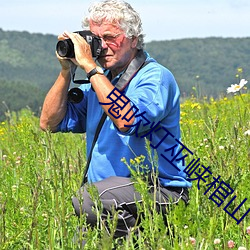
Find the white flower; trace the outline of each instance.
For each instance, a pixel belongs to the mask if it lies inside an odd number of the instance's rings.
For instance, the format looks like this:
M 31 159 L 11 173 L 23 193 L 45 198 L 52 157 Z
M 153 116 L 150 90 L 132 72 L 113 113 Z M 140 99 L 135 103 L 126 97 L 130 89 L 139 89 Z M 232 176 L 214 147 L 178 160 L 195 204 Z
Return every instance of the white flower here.
M 20 209 L 20 213 L 23 214 L 25 210 L 24 207 L 21 207 Z
M 244 132 L 245 137 L 246 136 L 250 136 L 250 130 L 248 130 Z
M 219 148 L 219 150 L 224 150 L 224 146 L 220 145 Z
M 214 239 L 214 244 L 220 244 L 221 242 L 221 240 L 217 238 L 218 239 Z
M 246 247 L 243 247 L 241 246 L 237 249 L 240 250 L 247 250 Z
M 238 84 L 232 84 L 230 85 L 232 86 L 227 88 L 227 93 L 233 93 L 237 92 L 243 88 L 248 81 L 244 80 L 246 79 L 241 79 L 240 83 Z

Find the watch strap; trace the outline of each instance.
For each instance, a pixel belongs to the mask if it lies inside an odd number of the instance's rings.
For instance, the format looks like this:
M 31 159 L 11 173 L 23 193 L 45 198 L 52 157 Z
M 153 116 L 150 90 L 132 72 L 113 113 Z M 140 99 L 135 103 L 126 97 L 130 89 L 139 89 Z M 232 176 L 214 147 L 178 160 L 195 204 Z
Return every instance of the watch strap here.
M 87 74 L 87 78 L 90 80 L 91 77 L 96 74 L 102 74 L 103 76 L 104 72 L 100 72 L 97 68 L 97 67 L 93 69 L 88 73 Z
M 94 75 L 98 73 L 96 68 L 92 69 L 88 74 L 87 72 L 87 78 L 89 79 Z

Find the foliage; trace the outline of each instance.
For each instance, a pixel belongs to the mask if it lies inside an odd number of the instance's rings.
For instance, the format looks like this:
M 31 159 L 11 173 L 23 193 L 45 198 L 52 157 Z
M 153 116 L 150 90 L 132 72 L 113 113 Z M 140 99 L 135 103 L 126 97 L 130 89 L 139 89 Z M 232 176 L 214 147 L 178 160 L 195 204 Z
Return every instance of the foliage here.
M 53 35 L 31 34 L 27 32 L 6 31 L 0 30 L 0 79 L 6 80 L 11 82 L 15 81 L 27 83 L 28 82 L 35 86 L 39 86 L 42 90 L 47 90 L 54 81 L 60 68 L 55 57 L 55 45 L 58 39 Z
M 182 95 L 190 96 L 192 92 L 192 87 L 198 85 L 199 83 L 201 90 L 200 96 L 212 96 L 216 98 L 225 93 L 224 88 L 230 83 L 234 83 L 235 79 L 235 75 L 231 72 L 237 72 L 237 68 L 243 68 L 249 72 L 250 58 L 250 38 L 227 38 L 209 37 L 211 38 L 197 39 L 185 39 L 166 41 L 156 41 L 146 44 L 146 50 L 159 61 L 173 72 L 181 89 Z M 246 78 L 249 78 L 249 73 L 247 73 Z
M 5 113 L 9 111 L 10 110 L 15 111 L 19 111 L 21 107 L 25 107 L 30 109 L 35 112 L 36 115 L 39 115 L 40 111 L 40 107 L 41 107 L 44 99 L 45 91 L 41 91 L 38 86 L 36 86 L 28 82 L 8 82 L 4 80 L 0 81 L 0 121 L 3 121 L 5 118 Z M 37 93 L 41 93 L 38 96 Z
M 80 249 L 76 235 L 79 240 L 83 236 L 76 231 L 76 227 L 87 226 L 83 215 L 80 221 L 76 219 L 71 203 L 71 198 L 79 188 L 85 163 L 85 140 L 82 134 L 53 134 L 41 132 L 38 127 L 38 119 L 30 110 L 26 109 L 16 113 L 8 113 L 5 121 L 0 124 L 0 249 Z M 143 202 L 139 210 L 145 214 L 141 223 L 143 229 L 136 235 L 134 230 L 127 238 L 113 241 L 111 236 L 104 230 L 90 229 L 85 235 L 87 239 L 87 249 L 112 249 L 115 245 L 117 249 L 151 249 L 155 250 L 174 249 L 178 250 L 183 249 L 227 249 L 229 239 L 234 241 L 236 249 L 240 246 L 250 247 L 250 236 L 246 230 L 250 223 L 250 213 L 239 224 L 222 209 L 232 196 L 228 197 L 223 206 L 219 207 L 209 198 L 212 190 L 205 196 L 204 193 L 211 178 L 205 183 L 201 181 L 199 190 L 195 180 L 190 193 L 190 204 L 186 207 L 181 204 L 170 209 L 167 219 L 170 223 L 167 227 L 162 223 L 163 216 L 154 212 L 154 203 L 147 195 L 147 187 L 135 170 L 132 175 L 141 183 L 137 187 L 144 197 Z M 249 185 L 250 137 L 247 133 L 250 129 L 249 94 L 242 94 L 216 100 L 212 98 L 199 100 L 193 97 L 181 104 L 182 142 L 195 154 L 187 159 L 187 164 L 193 158 L 200 158 L 202 163 L 206 166 L 210 166 L 214 177 L 221 176 L 222 180 L 230 184 L 237 196 L 234 207 L 245 198 L 250 196 Z M 126 164 L 134 168 L 143 166 L 143 157 L 139 156 Z M 249 198 L 236 217 L 243 214 L 250 206 Z M 108 221 L 111 231 L 115 228 L 115 222 Z M 96 206 L 100 209 L 97 197 Z
M 55 80 L 60 67 L 55 56 L 55 46 L 57 39 L 54 35 L 31 34 L 27 32 L 4 31 L 0 28 L 0 108 L 0 121 L 2 121 L 4 117 L 4 113 L 9 109 L 13 111 L 18 111 L 24 108 L 29 107 L 38 114 L 43 102 L 46 93 Z

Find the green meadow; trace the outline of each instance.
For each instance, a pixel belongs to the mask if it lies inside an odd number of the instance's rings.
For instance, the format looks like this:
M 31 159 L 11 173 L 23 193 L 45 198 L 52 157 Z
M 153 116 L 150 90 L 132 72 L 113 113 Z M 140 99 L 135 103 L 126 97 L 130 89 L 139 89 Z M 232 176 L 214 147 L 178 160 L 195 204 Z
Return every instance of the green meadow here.
M 84 214 L 80 220 L 75 217 L 70 198 L 75 195 L 80 186 L 86 161 L 85 152 L 85 137 L 81 134 L 53 134 L 40 131 L 39 126 L 39 118 L 34 115 L 31 110 L 25 109 L 17 113 L 11 112 L 6 112 L 6 119 L 0 125 L 0 249 L 12 250 L 29 249 L 59 249 L 81 249 L 79 242 L 84 237 L 87 241 L 85 249 L 151 249 L 155 250 L 184 249 L 245 249 L 250 249 L 250 211 L 237 225 L 237 222 L 250 208 L 250 110 L 250 94 L 245 91 L 228 94 L 218 99 L 195 96 L 184 101 L 181 105 L 181 119 L 182 143 L 194 153 L 186 158 L 186 164 L 190 163 L 192 159 L 200 158 L 200 162 L 204 167 L 189 176 L 193 179 L 193 186 L 190 191 L 190 203 L 186 206 L 180 204 L 169 208 L 169 212 L 166 216 L 169 225 L 164 225 L 162 215 L 156 213 L 153 200 L 148 197 L 146 184 L 140 179 L 140 175 L 134 170 L 133 175 L 140 183 L 137 187 L 143 197 L 143 203 L 137 206 L 142 215 L 140 227 L 135 228 L 126 239 L 113 240 L 112 236 L 114 231 L 116 220 L 112 222 L 108 219 L 107 223 L 110 229 L 110 235 L 106 232 L 100 220 L 98 229 L 89 227 L 84 236 L 78 233 L 77 227 L 86 226 Z M 143 166 L 143 157 L 139 156 L 127 163 L 120 162 L 136 168 Z M 98 215 L 101 209 L 101 205 L 93 189 L 93 196 L 96 201 L 95 209 Z M 212 174 L 202 173 L 205 166 Z M 235 216 L 236 220 L 224 210 L 228 203 L 227 211 Z M 246 197 L 247 199 L 241 207 L 237 208 Z M 200 173 L 201 179 L 196 179 Z M 236 194 L 236 199 L 230 202 Z M 150 156 L 150 146 L 148 150 Z

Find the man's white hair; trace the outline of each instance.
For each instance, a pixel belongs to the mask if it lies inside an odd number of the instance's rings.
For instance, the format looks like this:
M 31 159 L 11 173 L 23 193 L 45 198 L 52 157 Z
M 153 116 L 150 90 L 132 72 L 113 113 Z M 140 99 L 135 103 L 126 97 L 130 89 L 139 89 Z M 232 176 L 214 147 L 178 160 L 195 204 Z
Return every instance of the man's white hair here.
M 82 27 L 88 29 L 90 21 L 91 20 L 96 23 L 101 24 L 105 20 L 111 23 L 118 25 L 125 33 L 126 37 L 131 38 L 136 37 L 138 38 L 137 49 L 143 49 L 144 45 L 144 36 L 142 33 L 142 24 L 141 19 L 138 13 L 132 8 L 130 4 L 124 1 L 118 0 L 105 0 L 100 2 L 97 2 L 90 6 L 89 11 L 89 15 L 84 18 L 82 23 Z

